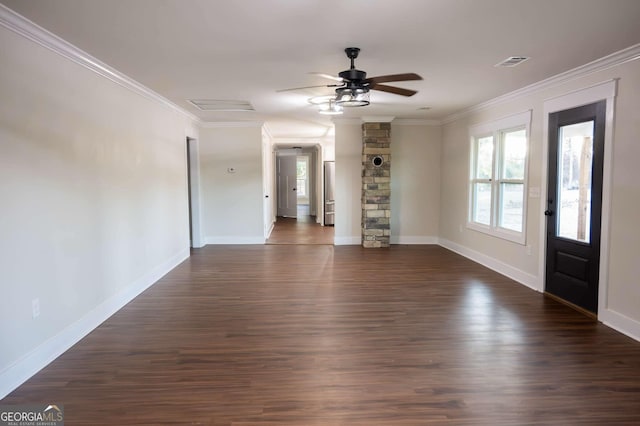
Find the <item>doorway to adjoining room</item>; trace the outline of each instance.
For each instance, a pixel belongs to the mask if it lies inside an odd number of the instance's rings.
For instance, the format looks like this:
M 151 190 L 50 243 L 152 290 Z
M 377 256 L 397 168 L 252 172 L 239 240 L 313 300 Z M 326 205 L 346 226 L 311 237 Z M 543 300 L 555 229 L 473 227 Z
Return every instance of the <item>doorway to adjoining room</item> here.
M 275 152 L 275 179 L 277 191 L 277 212 L 276 219 L 272 232 L 267 240 L 267 244 L 333 244 L 334 231 L 332 226 L 323 226 L 323 179 L 322 156 L 321 150 L 316 146 L 309 147 L 277 148 Z

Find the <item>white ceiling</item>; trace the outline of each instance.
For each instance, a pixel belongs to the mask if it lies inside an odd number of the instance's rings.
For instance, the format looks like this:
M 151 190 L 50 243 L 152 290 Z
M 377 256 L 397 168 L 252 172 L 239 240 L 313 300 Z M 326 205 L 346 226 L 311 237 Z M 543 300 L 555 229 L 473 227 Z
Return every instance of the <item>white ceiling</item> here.
M 477 104 L 576 67 L 640 42 L 640 0 L 235 0 L 0 0 L 5 5 L 153 90 L 207 122 L 265 121 L 276 138 L 317 138 L 332 132 L 330 117 L 320 115 L 306 100 L 311 96 L 331 93 L 331 88 L 275 93 L 280 89 L 332 82 L 307 73 L 322 72 L 335 75 L 349 66 L 343 48 L 353 46 L 362 48 L 355 65 L 371 76 L 410 72 L 421 74 L 424 80 L 396 84 L 420 92 L 411 98 L 372 91 L 370 107 L 349 108 L 344 117 L 383 116 L 417 119 L 441 119 Z M 205 112 L 197 110 L 187 99 L 249 100 L 256 112 Z M 497 68 L 492 66 L 510 56 L 528 56 L 532 58 L 516 68 Z

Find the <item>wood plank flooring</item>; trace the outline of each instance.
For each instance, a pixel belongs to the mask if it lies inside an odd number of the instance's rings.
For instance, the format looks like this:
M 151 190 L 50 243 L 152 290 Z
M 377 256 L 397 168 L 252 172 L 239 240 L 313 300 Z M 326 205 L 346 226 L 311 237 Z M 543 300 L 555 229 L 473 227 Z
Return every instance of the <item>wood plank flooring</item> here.
M 299 209 L 297 218 L 292 218 L 278 217 L 271 234 L 266 244 L 325 244 L 334 245 L 334 226 L 323 226 L 315 222 L 315 217 L 305 214 L 301 214 L 301 210 Z
M 267 245 L 259 246 L 209 246 L 194 251 L 191 257 L 0 403 L 44 402 L 64 404 L 66 425 L 160 425 L 164 424 L 245 425 L 640 425 L 640 343 L 500 275 L 438 246 L 393 246 L 389 249 L 365 249 L 355 246 L 299 245 Z

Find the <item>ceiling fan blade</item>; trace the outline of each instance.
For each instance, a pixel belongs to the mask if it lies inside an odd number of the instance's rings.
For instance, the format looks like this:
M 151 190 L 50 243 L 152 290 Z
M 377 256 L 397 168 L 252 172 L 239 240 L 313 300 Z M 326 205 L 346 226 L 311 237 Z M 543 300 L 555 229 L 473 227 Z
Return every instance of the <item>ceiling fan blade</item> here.
M 277 93 L 281 92 L 292 91 L 307 89 L 313 88 L 328 87 L 339 87 L 343 85 L 341 84 L 331 84 L 329 85 L 317 85 L 300 87 L 276 90 Z
M 378 84 L 376 84 L 370 87 L 372 90 L 376 90 L 395 94 L 405 96 L 412 96 L 419 92 L 408 89 L 401 88 L 393 86 Z
M 366 82 L 374 84 L 390 82 L 410 81 L 417 80 L 422 80 L 422 77 L 417 74 L 413 73 L 406 73 L 402 74 L 398 74 L 378 76 L 369 78 L 364 81 Z
M 340 77 L 331 75 L 330 74 L 315 72 L 310 72 L 307 74 L 314 75 L 329 79 L 339 82 L 344 82 L 344 79 Z

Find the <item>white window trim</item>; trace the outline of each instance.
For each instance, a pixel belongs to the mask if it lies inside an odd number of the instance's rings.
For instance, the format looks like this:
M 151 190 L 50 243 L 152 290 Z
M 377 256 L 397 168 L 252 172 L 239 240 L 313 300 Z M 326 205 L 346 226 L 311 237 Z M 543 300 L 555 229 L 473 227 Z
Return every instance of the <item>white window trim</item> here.
M 615 100 L 616 100 L 618 79 L 612 79 L 586 87 L 545 100 L 543 106 L 543 125 L 541 187 L 545 194 L 548 187 L 548 167 L 549 145 L 548 135 L 549 127 L 549 114 L 555 112 L 593 103 L 602 100 L 606 100 L 606 108 L 602 200 L 600 256 L 598 310 L 598 319 L 604 323 L 629 336 L 637 339 L 638 331 L 637 324 L 609 308 L 608 300 L 610 235 L 612 202 L 611 198 L 612 188 Z M 540 279 L 538 285 L 539 291 L 544 291 L 544 281 L 546 265 L 546 222 L 544 220 L 539 230 L 539 258 L 544 260 L 539 262 L 538 275 Z M 546 207 L 545 202 L 540 205 L 540 216 Z
M 528 175 L 530 151 L 530 127 L 532 111 L 528 111 L 512 115 L 490 122 L 478 124 L 470 127 L 469 131 L 470 149 L 470 156 L 469 173 L 467 185 L 467 195 L 468 207 L 466 228 L 523 245 L 526 245 L 528 187 Z M 498 199 L 499 183 L 506 181 L 502 179 L 495 179 L 497 164 L 498 148 L 503 150 L 500 134 L 524 127 L 527 141 L 527 151 L 525 162 L 523 185 L 523 208 L 522 233 L 504 228 L 498 226 Z M 476 162 L 475 141 L 480 137 L 492 135 L 494 139 L 493 168 L 492 184 L 490 225 L 486 225 L 472 221 L 473 207 L 473 197 L 472 182 L 478 180 L 474 177 Z

